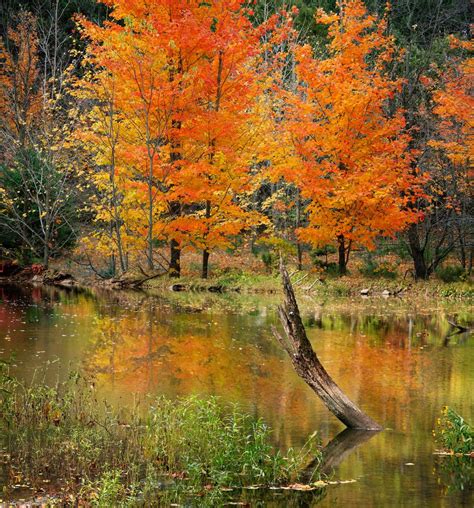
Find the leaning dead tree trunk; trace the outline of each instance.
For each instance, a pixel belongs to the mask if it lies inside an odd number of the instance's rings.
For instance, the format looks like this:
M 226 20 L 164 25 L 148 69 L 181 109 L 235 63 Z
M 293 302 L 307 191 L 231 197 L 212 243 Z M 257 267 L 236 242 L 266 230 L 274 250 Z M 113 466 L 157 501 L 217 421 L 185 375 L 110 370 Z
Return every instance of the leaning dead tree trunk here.
M 287 271 L 281 260 L 280 267 L 285 297 L 285 303 L 279 307 L 279 316 L 286 334 L 286 339 L 273 326 L 273 333 L 277 339 L 290 356 L 294 367 L 299 376 L 313 389 L 332 413 L 349 428 L 371 430 L 379 430 L 383 428 L 363 412 L 347 397 L 331 378 L 317 357 L 306 334 L 294 293 Z

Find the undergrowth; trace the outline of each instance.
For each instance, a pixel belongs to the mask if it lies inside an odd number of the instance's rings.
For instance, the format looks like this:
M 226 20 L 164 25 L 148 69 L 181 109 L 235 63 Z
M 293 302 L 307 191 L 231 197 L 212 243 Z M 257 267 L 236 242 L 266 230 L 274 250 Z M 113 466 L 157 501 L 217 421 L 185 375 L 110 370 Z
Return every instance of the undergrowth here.
M 315 437 L 311 437 L 302 449 L 282 453 L 271 443 L 271 431 L 264 423 L 245 414 L 236 406 L 222 405 L 217 397 L 204 400 L 194 397 L 172 401 L 162 397 L 136 405 L 130 410 L 116 410 L 98 396 L 93 382 L 75 373 L 71 374 L 67 380 L 52 387 L 37 379 L 29 386 L 11 375 L 8 364 L 3 361 L 0 365 L 0 430 L 3 460 L 8 470 L 9 483 L 4 488 L 4 497 L 13 496 L 16 487 L 27 487 L 33 492 L 45 492 L 70 502 L 91 504 L 97 506 L 128 506 L 160 499 L 165 503 L 196 495 L 210 499 L 227 491 L 252 485 L 271 486 L 297 481 L 299 474 L 310 461 L 321 456 Z

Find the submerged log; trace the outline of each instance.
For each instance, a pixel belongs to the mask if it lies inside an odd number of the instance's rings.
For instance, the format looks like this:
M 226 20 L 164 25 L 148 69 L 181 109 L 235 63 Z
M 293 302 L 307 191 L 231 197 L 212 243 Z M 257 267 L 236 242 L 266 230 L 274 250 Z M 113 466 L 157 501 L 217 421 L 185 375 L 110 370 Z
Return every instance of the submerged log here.
M 455 334 L 459 334 L 469 332 L 471 331 L 471 329 L 465 326 L 459 324 L 453 321 L 449 320 L 447 320 L 448 324 L 453 328 L 458 330 L 457 331 Z
M 282 261 L 280 267 L 285 297 L 284 305 L 279 306 L 279 316 L 286 335 L 285 339 L 273 326 L 273 334 L 290 356 L 294 367 L 299 376 L 309 385 L 322 400 L 328 409 L 349 428 L 369 430 L 382 430 L 381 426 L 373 420 L 351 401 L 331 378 L 319 360 L 311 345 L 303 325 L 294 293 L 288 274 Z

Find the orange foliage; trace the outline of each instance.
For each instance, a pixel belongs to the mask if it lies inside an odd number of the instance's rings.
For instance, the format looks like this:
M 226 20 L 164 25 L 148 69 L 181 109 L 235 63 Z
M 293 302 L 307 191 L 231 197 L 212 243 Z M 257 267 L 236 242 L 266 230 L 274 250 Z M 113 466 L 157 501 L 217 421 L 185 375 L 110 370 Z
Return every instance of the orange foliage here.
M 433 98 L 435 103 L 434 112 L 439 118 L 439 139 L 429 142 L 432 146 L 443 150 L 454 166 L 465 166 L 469 167 L 469 163 L 472 159 L 474 150 L 472 127 L 474 123 L 474 99 L 472 95 L 472 90 L 474 86 L 474 58 L 461 56 L 453 59 L 450 69 L 443 74 L 444 81 L 443 88 L 439 88 L 434 91 Z M 451 44 L 453 49 L 460 48 L 472 53 L 474 45 L 471 41 L 461 41 L 452 37 Z M 472 179 L 472 167 L 471 174 L 466 176 L 465 183 Z
M 341 15 L 329 15 L 320 10 L 315 15 L 318 22 L 328 25 L 330 41 L 327 50 L 328 56 L 323 59 L 316 58 L 309 46 L 298 47 L 295 52 L 296 60 L 296 71 L 300 84 L 295 92 L 286 96 L 286 109 L 287 121 L 283 128 L 288 130 L 293 149 L 292 157 L 284 172 L 285 176 L 299 186 L 303 197 L 310 200 L 308 208 L 310 226 L 300 230 L 301 238 L 314 244 L 325 244 L 337 239 L 347 251 L 354 243 L 372 248 L 374 239 L 379 235 L 390 236 L 418 218 L 407 206 L 416 189 L 416 179 L 412 172 L 413 156 L 409 149 L 410 134 L 405 131 L 404 111 L 389 112 L 389 101 L 400 89 L 402 81 L 388 76 L 385 65 L 395 59 L 395 47 L 393 38 L 386 35 L 386 20 L 368 14 L 362 0 L 348 0 L 341 3 Z
M 149 246 L 154 239 L 176 240 L 179 244 L 207 250 L 228 244 L 230 239 L 252 224 L 261 221 L 258 214 L 247 210 L 245 196 L 252 188 L 250 167 L 262 141 L 259 137 L 258 99 L 262 92 L 265 75 L 257 72 L 260 29 L 254 28 L 245 14 L 241 1 L 222 2 L 176 1 L 161 0 L 153 3 L 153 9 L 144 1 L 119 0 L 113 2 L 112 20 L 100 27 L 84 19 L 79 20 L 83 36 L 90 41 L 88 61 L 95 69 L 79 86 L 85 96 L 97 98 L 97 87 L 108 87 L 107 102 L 112 103 L 120 129 L 115 152 L 117 173 L 126 176 L 119 184 L 121 196 L 133 195 L 134 206 L 126 213 L 134 216 L 134 232 L 141 238 L 147 236 Z M 91 112 L 93 139 L 103 135 L 97 120 L 99 112 L 94 108 Z M 181 213 L 170 213 L 177 202 Z M 109 90 L 113 82 L 113 95 Z
M 18 24 L 15 29 L 11 28 L 8 31 L 8 39 L 11 47 L 7 48 L 0 39 L 0 117 L 2 118 L 3 126 L 8 132 L 2 132 L 9 137 L 6 144 L 18 141 L 24 143 L 27 131 L 34 120 L 35 116 L 41 108 L 41 94 L 38 90 L 39 79 L 38 64 L 38 39 L 36 29 L 36 20 L 33 15 L 27 12 L 22 12 L 19 16 Z

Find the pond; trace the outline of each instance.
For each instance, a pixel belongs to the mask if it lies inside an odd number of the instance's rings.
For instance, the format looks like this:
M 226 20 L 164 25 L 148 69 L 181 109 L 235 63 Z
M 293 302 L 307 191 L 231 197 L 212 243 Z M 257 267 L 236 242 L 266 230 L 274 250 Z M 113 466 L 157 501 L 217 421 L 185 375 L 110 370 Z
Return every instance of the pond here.
M 276 309 L 280 299 L 278 295 L 257 295 L 185 293 L 158 294 L 68 290 L 0 286 L 0 359 L 14 358 L 15 374 L 32 382 L 39 374 L 52 382 L 66 377 L 73 368 L 95 375 L 100 392 L 113 403 L 129 404 L 136 395 L 163 394 L 171 398 L 193 394 L 219 396 L 223 402 L 236 402 L 255 417 L 261 417 L 272 427 L 274 443 L 283 448 L 301 446 L 313 431 L 318 431 L 324 446 L 344 429 L 293 370 L 291 362 L 271 335 L 271 324 L 278 324 Z M 258 506 L 472 506 L 472 485 L 449 468 L 449 457 L 436 456 L 432 430 L 443 405 L 449 405 L 471 422 L 473 417 L 474 345 L 472 335 L 461 334 L 450 336 L 449 319 L 468 323 L 472 309 L 466 304 L 429 301 L 409 302 L 394 298 L 324 300 L 315 296 L 301 295 L 300 302 L 308 334 L 323 364 L 345 392 L 371 416 L 385 427 L 385 431 L 366 437 L 343 436 L 338 440 L 346 442 L 333 461 L 333 478 L 349 482 L 329 486 L 323 494 L 288 497 L 277 491 L 266 492 Z

